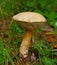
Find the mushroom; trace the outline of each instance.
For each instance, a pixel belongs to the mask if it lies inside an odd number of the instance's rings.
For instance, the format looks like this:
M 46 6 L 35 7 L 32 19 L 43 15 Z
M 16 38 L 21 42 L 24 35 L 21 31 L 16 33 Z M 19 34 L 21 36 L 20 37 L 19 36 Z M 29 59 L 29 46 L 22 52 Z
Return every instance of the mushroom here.
M 45 22 L 47 21 L 41 14 L 33 12 L 24 12 L 20 13 L 16 14 L 18 15 L 13 16 L 13 19 L 16 20 L 19 25 L 24 29 L 25 29 L 25 33 L 21 44 L 20 47 L 19 51 L 21 55 L 25 58 L 27 57 L 29 48 L 31 44 L 31 40 L 32 36 L 34 30 L 39 28 L 43 26 L 44 26 Z

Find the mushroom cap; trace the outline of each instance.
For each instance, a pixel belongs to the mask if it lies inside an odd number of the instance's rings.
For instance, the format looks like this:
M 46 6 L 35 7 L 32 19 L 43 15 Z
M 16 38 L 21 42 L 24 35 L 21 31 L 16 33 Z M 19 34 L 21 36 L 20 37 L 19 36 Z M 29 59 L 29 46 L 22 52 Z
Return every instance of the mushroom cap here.
M 29 29 L 35 29 L 39 27 L 43 27 L 41 26 L 47 21 L 41 14 L 33 12 L 23 12 L 18 14 L 14 16 L 13 15 L 13 19 L 17 21 L 17 22 L 22 28 Z

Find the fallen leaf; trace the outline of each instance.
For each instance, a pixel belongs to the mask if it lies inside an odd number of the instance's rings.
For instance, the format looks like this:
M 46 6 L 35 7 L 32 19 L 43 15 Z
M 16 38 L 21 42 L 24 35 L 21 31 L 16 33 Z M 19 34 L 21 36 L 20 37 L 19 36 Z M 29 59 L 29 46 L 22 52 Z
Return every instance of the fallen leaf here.
M 4 21 L 0 20 L 0 26 L 4 23 L 2 22 Z
M 54 47 L 55 48 L 57 49 L 57 44 L 55 44 Z

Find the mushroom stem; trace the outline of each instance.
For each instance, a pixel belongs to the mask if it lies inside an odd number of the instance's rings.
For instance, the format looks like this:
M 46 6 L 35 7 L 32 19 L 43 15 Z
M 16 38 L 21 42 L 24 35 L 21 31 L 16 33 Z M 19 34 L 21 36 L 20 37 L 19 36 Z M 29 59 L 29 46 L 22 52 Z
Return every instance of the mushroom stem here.
M 32 31 L 27 31 L 24 35 L 22 42 L 20 46 L 20 53 L 24 58 L 27 57 L 28 51 L 28 50 L 30 46 L 32 35 Z

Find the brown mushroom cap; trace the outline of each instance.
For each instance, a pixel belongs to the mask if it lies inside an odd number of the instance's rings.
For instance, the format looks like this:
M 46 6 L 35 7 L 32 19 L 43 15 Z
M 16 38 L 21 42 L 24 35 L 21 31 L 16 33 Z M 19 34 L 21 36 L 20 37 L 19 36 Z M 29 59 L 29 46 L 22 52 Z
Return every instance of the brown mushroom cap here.
M 47 21 L 41 14 L 33 12 L 23 12 L 18 14 L 14 16 L 13 15 L 13 19 L 17 21 L 17 22 L 22 28 L 29 29 L 35 29 L 39 27 L 42 27 L 45 22 Z

